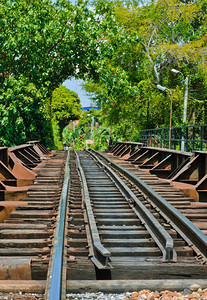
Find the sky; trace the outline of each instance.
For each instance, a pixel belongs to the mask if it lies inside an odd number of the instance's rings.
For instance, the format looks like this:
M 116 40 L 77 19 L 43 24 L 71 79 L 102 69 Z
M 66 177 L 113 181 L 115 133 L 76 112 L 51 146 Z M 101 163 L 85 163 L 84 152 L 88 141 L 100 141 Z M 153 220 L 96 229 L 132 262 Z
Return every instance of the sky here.
M 82 107 L 91 106 L 91 102 L 92 102 L 88 96 L 87 97 L 86 92 L 81 86 L 81 85 L 83 82 L 82 80 L 78 80 L 74 78 L 65 81 L 62 85 L 77 93 L 80 99 Z

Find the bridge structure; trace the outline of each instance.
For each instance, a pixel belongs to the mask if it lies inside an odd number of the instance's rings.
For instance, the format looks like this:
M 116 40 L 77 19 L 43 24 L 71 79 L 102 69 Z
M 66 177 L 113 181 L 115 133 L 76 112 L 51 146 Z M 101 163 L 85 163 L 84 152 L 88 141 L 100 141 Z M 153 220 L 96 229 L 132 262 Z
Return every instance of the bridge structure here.
M 191 152 L 148 146 L 140 142 L 118 142 L 106 151 L 99 152 L 91 149 L 78 151 L 71 149 L 63 151 L 48 151 L 40 141 L 30 141 L 26 144 L 10 148 L 2 147 L 0 152 L 0 291 L 6 295 L 19 292 L 31 294 L 35 293 L 43 299 L 67 299 L 67 292 L 90 291 L 115 292 L 132 291 L 138 288 L 183 290 L 196 283 L 201 288 L 207 287 L 207 151 L 198 150 Z

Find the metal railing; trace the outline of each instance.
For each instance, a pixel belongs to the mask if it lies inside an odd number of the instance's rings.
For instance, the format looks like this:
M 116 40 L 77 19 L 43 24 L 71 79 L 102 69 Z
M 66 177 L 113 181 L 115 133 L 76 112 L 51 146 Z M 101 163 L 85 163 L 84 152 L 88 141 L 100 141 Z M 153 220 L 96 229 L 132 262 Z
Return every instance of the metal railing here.
M 202 125 L 193 125 L 178 127 L 171 127 L 171 149 L 185 151 L 187 152 L 196 150 L 205 151 L 207 150 L 207 124 Z M 142 130 L 140 131 L 139 142 L 142 142 L 146 146 L 165 148 L 169 148 L 169 128 L 159 128 L 155 129 Z

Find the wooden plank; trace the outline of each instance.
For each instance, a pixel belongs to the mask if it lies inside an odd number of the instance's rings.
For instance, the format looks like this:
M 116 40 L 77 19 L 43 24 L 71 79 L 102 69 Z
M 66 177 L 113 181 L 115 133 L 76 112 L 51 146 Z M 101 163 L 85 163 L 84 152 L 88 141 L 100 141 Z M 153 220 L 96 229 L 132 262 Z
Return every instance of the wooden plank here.
M 8 239 L 2 240 L 1 238 L 0 243 L 0 248 L 14 248 L 12 247 L 21 248 L 19 247 L 23 248 L 27 247 L 32 248 L 39 248 L 48 246 L 48 244 L 49 242 L 44 239 Z
M 24 201 L 0 201 L 0 206 L 5 207 L 12 207 L 23 206 L 27 206 L 28 204 L 28 202 Z
M 3 256 L 38 256 L 39 254 L 46 255 L 50 253 L 50 248 L 48 247 L 43 248 L 45 249 L 37 248 L 26 248 L 28 249 L 22 248 L 11 248 L 1 249 L 0 247 L 0 255 Z
M 9 292 L 17 293 L 21 292 L 28 293 L 33 293 L 44 294 L 44 291 L 46 282 L 43 280 L 0 280 L 0 291 L 3 293 L 11 293 Z
M 7 238 L 12 239 L 10 238 L 16 239 L 21 238 L 25 239 L 26 238 L 46 238 L 50 236 L 53 232 L 52 230 L 48 231 L 42 230 L 34 230 L 30 229 L 30 230 L 23 229 L 15 230 L 5 229 L 0 231 L 0 235 L 1 239 L 5 239 Z
M 156 290 L 161 291 L 165 290 L 176 291 L 183 291 L 186 287 L 186 289 L 190 289 L 193 285 L 197 284 L 200 288 L 205 289 L 207 285 L 207 279 L 175 279 L 144 279 L 140 278 L 139 280 L 135 279 L 125 280 L 97 280 L 99 281 L 91 280 L 67 280 L 67 293 L 80 293 L 80 291 L 83 293 L 88 291 L 93 292 L 100 292 L 108 294 L 109 293 L 120 293 L 128 291 L 129 292 L 144 290 L 144 289 L 149 290 L 155 291 Z M 1 288 L 1 283 L 0 286 Z
M 161 252 L 159 248 L 157 247 L 108 247 L 107 249 L 111 252 L 112 256 L 112 262 L 114 256 L 128 256 L 126 255 L 135 256 L 161 256 Z

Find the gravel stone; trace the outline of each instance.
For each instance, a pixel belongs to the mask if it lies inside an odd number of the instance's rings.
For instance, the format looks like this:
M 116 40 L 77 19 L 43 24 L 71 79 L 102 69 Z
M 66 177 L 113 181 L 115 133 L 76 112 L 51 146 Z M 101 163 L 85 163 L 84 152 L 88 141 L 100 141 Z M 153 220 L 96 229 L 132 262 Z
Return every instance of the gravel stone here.
M 190 286 L 190 290 L 192 291 L 196 291 L 201 288 L 200 287 L 198 284 L 197 284 L 193 284 Z
M 132 292 L 134 293 L 129 292 L 118 294 L 106 294 L 101 292 L 97 293 L 93 293 L 67 294 L 67 300 L 85 300 L 89 299 L 93 300 L 97 299 L 98 300 L 192 300 L 190 299 L 195 300 L 197 299 L 202 300 L 207 300 L 207 289 L 201 290 L 198 285 L 194 285 L 194 291 L 191 290 L 186 288 L 182 292 L 172 291 L 167 290 L 159 292 L 157 291 L 143 290 L 136 292 Z
M 100 292 L 95 293 L 68 293 L 65 300 L 89 300 L 87 299 L 94 300 L 198 300 L 207 300 L 207 289 L 198 288 L 198 285 L 193 285 L 194 291 L 187 288 L 182 291 L 183 292 L 171 291 L 167 290 L 158 292 L 158 291 L 143 290 L 132 292 L 134 293 L 128 292 L 118 294 L 114 294 L 110 293 L 109 294 Z M 42 295 L 29 293 L 0 293 L 0 300 L 43 300 L 46 298 Z
M 184 295 L 191 294 L 192 292 L 190 289 L 186 288 L 185 290 L 184 288 L 184 292 L 183 290 Z
M 65 295 L 68 297 L 65 299 L 70 300 L 83 300 L 87 299 L 96 300 L 94 299 L 101 300 L 122 300 L 127 297 L 130 297 L 131 293 L 128 292 L 120 294 L 107 294 L 100 292 L 98 293 L 92 293 L 74 294 L 69 294 Z

